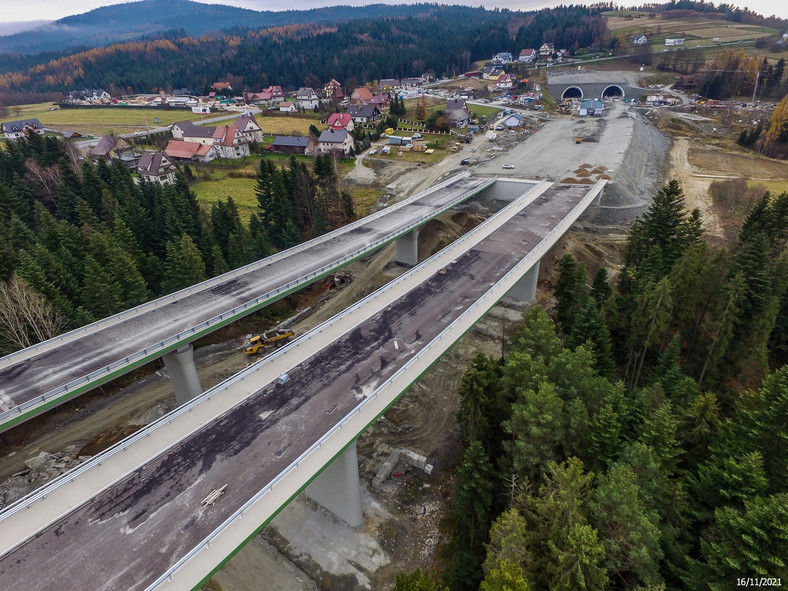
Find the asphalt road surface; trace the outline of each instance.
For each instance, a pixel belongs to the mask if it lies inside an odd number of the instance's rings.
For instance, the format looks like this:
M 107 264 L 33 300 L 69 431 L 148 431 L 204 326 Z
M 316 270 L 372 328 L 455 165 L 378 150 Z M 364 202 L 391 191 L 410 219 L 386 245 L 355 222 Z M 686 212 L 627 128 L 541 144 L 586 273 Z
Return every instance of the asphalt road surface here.
M 62 517 L 0 560 L 0 589 L 30 590 L 91 589 L 143 589 L 209 534 L 248 499 L 261 490 L 334 425 L 426 345 L 503 276 L 553 228 L 589 190 L 589 186 L 563 185 L 552 187 L 501 228 L 454 261 L 445 275 L 435 274 L 396 301 L 290 371 L 289 382 L 265 384 L 232 410 L 118 481 L 114 486 Z M 212 490 L 226 485 L 225 495 L 213 505 L 205 507 L 200 503 Z
M 434 215 L 459 196 L 489 183 L 490 179 L 465 176 L 427 194 L 419 200 L 359 226 L 339 236 L 263 265 L 205 290 L 197 291 L 178 300 L 86 335 L 76 340 L 55 346 L 44 345 L 41 352 L 33 356 L 24 356 L 6 365 L 0 358 L 0 412 L 8 411 L 121 360 L 219 315 L 311 273 L 377 241 L 420 219 Z M 138 363 L 128 366 L 127 371 L 158 355 L 152 354 L 146 359 L 141 356 Z M 20 415 L 9 413 L 0 423 L 11 420 Z M 90 384 L 85 384 L 81 391 L 89 390 Z

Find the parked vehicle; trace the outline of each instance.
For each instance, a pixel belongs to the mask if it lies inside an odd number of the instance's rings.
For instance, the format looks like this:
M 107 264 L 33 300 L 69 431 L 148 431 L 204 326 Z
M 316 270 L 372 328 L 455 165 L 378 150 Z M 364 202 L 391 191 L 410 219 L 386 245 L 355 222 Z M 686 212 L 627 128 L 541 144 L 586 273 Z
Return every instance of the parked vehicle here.
M 461 160 L 460 164 L 463 165 L 470 165 L 470 160 L 469 158 L 465 158 Z
M 512 164 L 506 163 L 504 164 L 503 165 L 503 169 L 514 169 L 514 167 Z

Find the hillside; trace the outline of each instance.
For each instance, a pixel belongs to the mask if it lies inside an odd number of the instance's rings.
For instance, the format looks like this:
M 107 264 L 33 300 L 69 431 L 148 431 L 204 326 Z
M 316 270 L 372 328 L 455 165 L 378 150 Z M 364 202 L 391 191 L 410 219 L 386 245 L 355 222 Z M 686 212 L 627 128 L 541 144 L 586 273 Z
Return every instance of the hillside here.
M 255 29 L 295 24 L 333 22 L 370 18 L 415 16 L 436 6 L 425 4 L 403 5 L 375 4 L 363 7 L 337 6 L 308 10 L 270 11 L 257 11 L 218 4 L 212 5 L 185 0 L 143 0 L 98 8 L 82 14 L 67 17 L 25 32 L 0 37 L 0 53 L 11 52 L 28 55 L 43 52 L 59 52 L 75 47 L 98 47 L 117 42 L 130 41 L 174 30 L 181 31 L 183 35 L 198 37 L 207 34 L 239 28 Z

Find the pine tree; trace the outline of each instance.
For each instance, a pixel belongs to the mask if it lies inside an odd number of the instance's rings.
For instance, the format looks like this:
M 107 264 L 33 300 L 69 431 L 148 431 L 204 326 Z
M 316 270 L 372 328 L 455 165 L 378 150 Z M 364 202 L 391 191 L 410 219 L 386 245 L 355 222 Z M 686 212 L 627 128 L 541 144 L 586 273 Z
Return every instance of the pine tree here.
M 205 266 L 201 253 L 190 236 L 184 233 L 178 241 L 170 241 L 167 245 L 167 255 L 164 265 L 164 276 L 162 280 L 162 288 L 167 294 L 193 285 L 206 279 Z

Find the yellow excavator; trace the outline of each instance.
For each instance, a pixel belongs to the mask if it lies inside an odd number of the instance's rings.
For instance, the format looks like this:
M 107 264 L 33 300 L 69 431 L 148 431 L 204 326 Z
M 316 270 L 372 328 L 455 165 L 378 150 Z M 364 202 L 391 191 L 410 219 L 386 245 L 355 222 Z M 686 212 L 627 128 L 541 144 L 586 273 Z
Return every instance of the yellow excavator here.
M 262 333 L 264 334 L 254 336 L 249 339 L 249 345 L 245 348 L 245 352 L 250 355 L 258 354 L 260 350 L 270 346 L 277 348 L 285 344 L 294 336 L 294 332 L 289 329 L 275 329 Z

